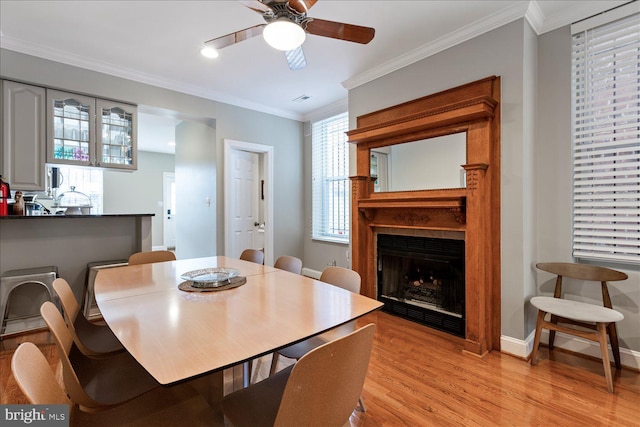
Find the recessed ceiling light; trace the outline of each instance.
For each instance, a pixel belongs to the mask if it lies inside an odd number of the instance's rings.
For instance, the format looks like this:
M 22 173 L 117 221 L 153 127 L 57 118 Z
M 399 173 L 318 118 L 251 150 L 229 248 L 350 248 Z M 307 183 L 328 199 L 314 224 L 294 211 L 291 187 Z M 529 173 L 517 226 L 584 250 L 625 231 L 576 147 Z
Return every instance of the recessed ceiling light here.
M 205 56 L 203 57 L 214 59 L 212 58 L 217 58 L 219 55 L 218 51 L 212 47 L 208 46 L 204 46 L 200 51 L 201 55 Z
M 176 144 L 176 142 L 174 141 L 169 141 L 168 144 L 170 146 L 175 146 Z

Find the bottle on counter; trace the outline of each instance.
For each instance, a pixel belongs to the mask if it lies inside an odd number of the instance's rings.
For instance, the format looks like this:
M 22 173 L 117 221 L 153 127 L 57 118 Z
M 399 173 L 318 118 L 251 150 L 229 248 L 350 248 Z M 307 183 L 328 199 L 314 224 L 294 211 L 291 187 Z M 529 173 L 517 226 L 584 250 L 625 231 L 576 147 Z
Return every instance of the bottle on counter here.
M 15 201 L 13 207 L 13 214 L 16 215 L 24 215 L 24 210 L 25 206 L 22 191 L 16 191 L 14 198 Z
M 8 201 L 11 196 L 10 191 L 9 184 L 3 180 L 0 174 L 0 216 L 8 216 Z

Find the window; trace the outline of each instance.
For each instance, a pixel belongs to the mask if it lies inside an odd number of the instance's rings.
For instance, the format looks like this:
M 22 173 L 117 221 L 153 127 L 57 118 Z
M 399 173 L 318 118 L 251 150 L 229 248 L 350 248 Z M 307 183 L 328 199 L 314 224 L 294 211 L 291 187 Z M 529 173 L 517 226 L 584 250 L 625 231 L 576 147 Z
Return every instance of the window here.
M 573 257 L 640 263 L 640 14 L 634 10 L 629 13 L 624 6 L 613 10 L 614 18 L 599 16 L 572 26 L 573 41 L 572 46 L 573 183 Z
M 346 112 L 312 124 L 312 239 L 349 243 L 349 225 L 350 221 L 349 208 L 350 203 L 349 164 L 348 147 L 345 133 L 348 129 L 348 116 Z
M 83 193 L 89 197 L 91 202 L 91 214 L 103 214 L 103 172 L 101 169 L 80 167 L 61 165 L 56 165 L 62 177 L 62 181 L 56 193 L 59 197 L 63 192 L 72 191 L 72 186 L 75 191 Z

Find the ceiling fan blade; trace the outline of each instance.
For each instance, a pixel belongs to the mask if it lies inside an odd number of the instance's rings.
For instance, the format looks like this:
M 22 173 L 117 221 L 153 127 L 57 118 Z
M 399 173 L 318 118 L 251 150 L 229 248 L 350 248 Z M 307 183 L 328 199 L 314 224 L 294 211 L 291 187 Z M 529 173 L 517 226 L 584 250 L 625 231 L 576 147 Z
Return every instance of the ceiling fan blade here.
M 374 28 L 360 26 L 314 18 L 308 22 L 306 29 L 308 33 L 321 36 L 344 40 L 363 44 L 367 44 L 374 38 L 375 32 Z
M 294 71 L 302 69 L 306 67 L 306 60 L 301 46 L 297 48 L 292 50 L 290 50 L 285 52 L 285 56 L 287 60 L 290 69 Z
M 289 0 L 289 5 L 292 9 L 296 10 L 299 13 L 307 13 L 310 8 L 318 1 L 316 0 Z
M 214 48 L 218 50 L 231 45 L 235 44 L 253 37 L 261 35 L 266 24 L 263 24 L 255 26 L 249 28 L 232 33 L 216 38 L 210 40 L 205 42 L 205 46 L 209 46 Z
M 237 0 L 241 3 L 248 8 L 262 14 L 262 13 L 266 12 L 271 11 L 271 8 L 260 1 L 258 0 Z

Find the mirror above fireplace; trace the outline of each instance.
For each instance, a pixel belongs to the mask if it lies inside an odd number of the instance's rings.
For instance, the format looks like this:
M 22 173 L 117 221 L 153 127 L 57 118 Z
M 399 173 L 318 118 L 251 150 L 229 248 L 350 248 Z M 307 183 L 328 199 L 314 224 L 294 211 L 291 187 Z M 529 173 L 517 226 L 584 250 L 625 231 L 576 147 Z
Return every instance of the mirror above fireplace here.
M 462 166 L 466 164 L 466 133 L 456 133 L 448 135 L 377 148 L 370 151 L 370 159 L 371 177 L 374 182 L 374 192 L 401 191 L 465 188 L 465 172 Z

